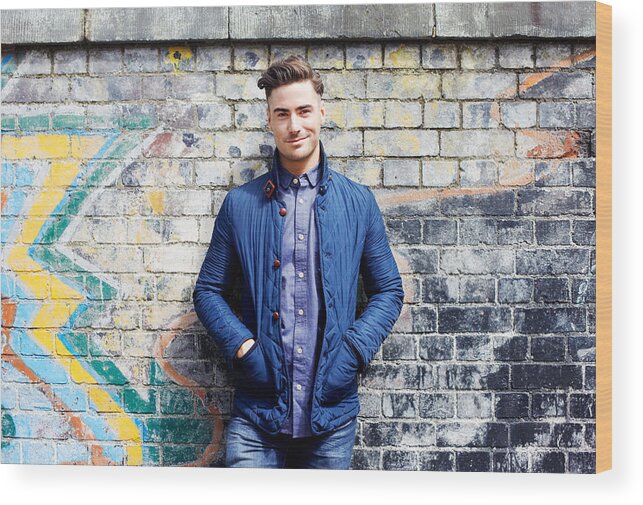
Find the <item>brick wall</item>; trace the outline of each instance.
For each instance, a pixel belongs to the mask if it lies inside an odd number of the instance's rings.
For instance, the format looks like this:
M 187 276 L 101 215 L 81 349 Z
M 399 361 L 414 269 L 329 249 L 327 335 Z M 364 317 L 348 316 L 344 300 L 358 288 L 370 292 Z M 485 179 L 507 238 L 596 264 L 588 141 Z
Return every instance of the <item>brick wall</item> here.
M 595 50 L 592 39 L 462 40 L 203 42 L 185 44 L 147 43 L 4 46 L 2 52 L 2 309 L 2 462 L 221 466 L 233 390 L 224 364 L 193 312 L 191 293 L 211 236 L 214 218 L 227 191 L 266 171 L 274 143 L 266 126 L 264 98 L 255 81 L 273 58 L 293 53 L 304 54 L 324 78 L 327 119 L 321 135 L 334 169 L 374 189 L 407 293 L 402 315 L 360 382 L 361 409 L 353 469 L 531 472 L 593 472 L 595 444 Z

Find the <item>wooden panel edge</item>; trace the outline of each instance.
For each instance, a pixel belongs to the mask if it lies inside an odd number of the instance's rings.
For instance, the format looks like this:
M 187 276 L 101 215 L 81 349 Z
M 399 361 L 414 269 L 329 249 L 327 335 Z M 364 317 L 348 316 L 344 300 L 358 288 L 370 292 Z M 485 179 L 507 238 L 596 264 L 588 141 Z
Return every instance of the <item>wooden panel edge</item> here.
M 596 2 L 596 183 L 596 384 L 596 473 L 612 469 L 612 5 Z

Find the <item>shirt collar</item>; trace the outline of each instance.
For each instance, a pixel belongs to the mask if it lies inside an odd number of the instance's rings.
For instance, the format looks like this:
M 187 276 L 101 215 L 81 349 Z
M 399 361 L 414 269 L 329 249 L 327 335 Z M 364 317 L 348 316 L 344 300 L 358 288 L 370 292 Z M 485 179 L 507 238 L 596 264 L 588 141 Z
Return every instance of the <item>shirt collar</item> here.
M 278 155 L 277 160 L 279 175 L 279 182 L 283 189 L 286 189 L 291 184 L 292 180 L 295 176 L 281 165 Z M 311 186 L 315 187 L 319 181 L 320 173 L 319 167 L 319 163 L 311 168 L 306 172 L 299 177 L 300 179 L 305 177 L 308 181 Z

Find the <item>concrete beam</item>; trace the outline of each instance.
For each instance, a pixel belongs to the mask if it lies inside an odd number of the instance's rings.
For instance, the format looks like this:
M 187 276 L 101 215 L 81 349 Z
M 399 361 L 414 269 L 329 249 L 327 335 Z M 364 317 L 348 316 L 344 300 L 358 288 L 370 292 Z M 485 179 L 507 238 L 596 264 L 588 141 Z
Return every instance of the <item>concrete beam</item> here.
M 25 9 L 7 10 L 3 9 L 0 14 L 1 22 L 0 29 L 1 43 L 6 44 L 34 44 L 69 43 L 78 42 L 84 40 L 84 28 L 85 14 L 82 9 Z
M 302 39 L 374 39 L 429 38 L 433 27 L 433 4 L 379 4 L 333 5 L 277 6 L 239 6 L 231 8 L 230 27 L 230 39 L 269 39 L 273 40 Z
M 228 23 L 229 7 L 159 7 L 157 8 L 112 8 L 88 9 L 88 21 L 86 35 L 87 40 L 93 42 L 124 42 L 186 40 L 228 40 Z
M 104 43 L 218 40 L 384 40 L 407 39 L 434 40 L 453 38 L 544 38 L 559 39 L 596 37 L 595 13 L 596 1 L 559 2 L 444 3 L 256 6 L 69 9 L 33 9 L 1 10 L 1 43 L 11 45 L 71 43 L 82 41 Z
M 520 37 L 553 38 L 573 38 L 594 37 L 596 32 L 595 23 L 595 13 L 596 3 L 592 1 L 579 1 L 575 2 L 509 2 L 487 3 L 435 3 L 436 37 L 471 38 L 497 38 Z

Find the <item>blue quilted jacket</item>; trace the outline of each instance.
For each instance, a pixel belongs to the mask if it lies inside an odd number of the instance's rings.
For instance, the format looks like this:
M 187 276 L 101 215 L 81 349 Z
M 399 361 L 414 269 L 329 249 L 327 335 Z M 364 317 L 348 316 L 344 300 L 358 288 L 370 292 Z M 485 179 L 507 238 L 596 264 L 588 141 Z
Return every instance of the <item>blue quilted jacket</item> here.
M 291 407 L 292 379 L 289 375 L 280 334 L 281 239 L 284 217 L 288 210 L 277 198 L 278 171 L 277 166 L 278 152 L 275 148 L 270 171 L 228 192 L 216 218 L 211 242 L 195 285 L 193 300 L 198 317 L 234 372 L 235 382 L 233 413 L 244 416 L 268 433 L 277 434 Z M 367 186 L 355 182 L 330 168 L 324 148 L 320 141 L 320 167 L 322 171 L 314 207 L 318 234 L 323 298 L 323 322 L 320 355 L 315 376 L 311 415 L 311 431 L 317 435 L 333 430 L 355 417 L 359 411 L 357 373 L 364 371 L 399 317 L 404 295 L 401 278 L 387 239 L 384 222 L 373 193 Z M 368 304 L 356 320 L 358 277 L 361 271 Z M 232 285 L 236 282 L 240 285 L 240 319 L 231 308 Z M 234 356 L 244 340 L 253 338 L 257 341 L 240 360 Z

